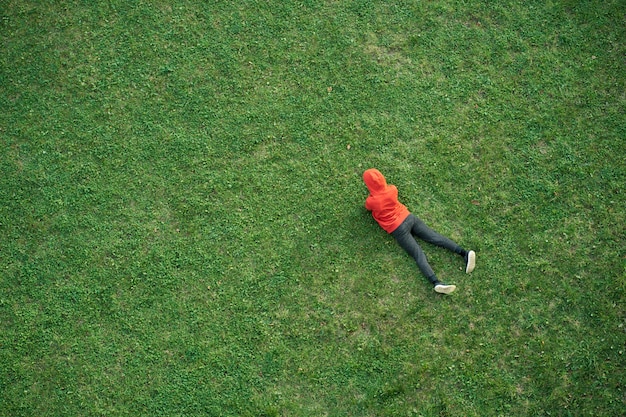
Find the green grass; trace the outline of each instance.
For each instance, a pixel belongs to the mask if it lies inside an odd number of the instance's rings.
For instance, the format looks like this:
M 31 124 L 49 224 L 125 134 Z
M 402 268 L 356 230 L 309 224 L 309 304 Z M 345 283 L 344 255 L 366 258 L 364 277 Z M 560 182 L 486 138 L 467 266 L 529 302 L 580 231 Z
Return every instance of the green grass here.
M 623 1 L 311 1 L 37 2 L 0 0 L 0 269 L 0 416 L 617 416 L 626 411 L 626 265 L 625 242 L 626 126 L 625 5 Z M 460 288 L 449 297 L 435 295 L 413 263 L 364 209 L 363 169 L 377 167 L 399 188 L 401 200 L 428 224 L 478 253 L 478 269 L 468 277 L 456 256 L 425 244 L 425 250 L 438 276 Z

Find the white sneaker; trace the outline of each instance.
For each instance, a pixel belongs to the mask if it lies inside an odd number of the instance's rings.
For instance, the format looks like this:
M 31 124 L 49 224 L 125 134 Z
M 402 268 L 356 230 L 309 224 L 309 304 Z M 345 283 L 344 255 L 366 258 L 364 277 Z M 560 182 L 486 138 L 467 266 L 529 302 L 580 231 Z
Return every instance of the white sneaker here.
M 434 287 L 434 291 L 438 293 L 445 294 L 449 294 L 455 291 L 456 287 L 455 285 L 451 285 L 439 284 Z
M 474 269 L 475 268 L 476 256 L 475 251 L 471 250 L 467 253 L 466 258 L 466 273 L 471 273 Z

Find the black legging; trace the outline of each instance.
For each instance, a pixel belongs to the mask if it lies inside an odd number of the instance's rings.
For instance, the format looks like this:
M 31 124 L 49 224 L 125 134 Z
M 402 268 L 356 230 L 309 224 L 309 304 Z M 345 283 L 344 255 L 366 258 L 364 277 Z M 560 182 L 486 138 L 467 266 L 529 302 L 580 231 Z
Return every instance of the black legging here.
M 410 214 L 397 229 L 392 232 L 392 235 L 406 252 L 413 257 L 419 268 L 424 275 L 431 283 L 436 284 L 438 281 L 434 272 L 430 266 L 423 251 L 414 236 L 432 244 L 445 248 L 453 252 L 461 255 L 465 252 L 459 245 L 450 239 L 443 236 L 426 226 L 424 222 L 412 214 Z

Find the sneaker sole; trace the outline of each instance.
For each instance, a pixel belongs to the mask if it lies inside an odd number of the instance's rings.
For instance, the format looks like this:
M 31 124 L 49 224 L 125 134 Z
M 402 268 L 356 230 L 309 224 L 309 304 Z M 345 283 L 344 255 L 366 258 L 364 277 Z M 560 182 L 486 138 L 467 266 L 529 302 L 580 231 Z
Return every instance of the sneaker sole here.
M 438 285 L 434 287 L 435 292 L 442 294 L 449 294 L 455 291 L 456 287 L 455 285 Z
M 470 273 L 474 270 L 475 266 L 475 264 L 476 256 L 474 251 L 469 251 L 468 254 L 468 259 L 466 269 L 466 273 Z

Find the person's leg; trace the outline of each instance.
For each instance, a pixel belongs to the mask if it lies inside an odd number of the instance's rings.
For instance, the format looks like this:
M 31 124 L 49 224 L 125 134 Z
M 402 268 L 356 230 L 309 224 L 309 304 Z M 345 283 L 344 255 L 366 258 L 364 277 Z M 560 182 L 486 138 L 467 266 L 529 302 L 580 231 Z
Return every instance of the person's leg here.
M 415 220 L 411 230 L 414 235 L 427 242 L 447 249 L 457 254 L 464 256 L 466 251 L 454 241 L 436 232 L 430 228 L 420 219 L 414 216 Z
M 439 283 L 434 272 L 430 266 L 423 251 L 411 233 L 414 223 L 417 218 L 414 215 L 410 215 L 396 230 L 391 233 L 401 247 L 411 256 L 412 256 L 423 275 L 434 285 Z
M 466 263 L 466 273 L 471 273 L 475 266 L 475 251 L 467 251 L 455 242 L 448 238 L 436 232 L 430 228 L 419 218 L 415 217 L 415 222 L 414 222 L 411 230 L 414 235 L 427 242 L 447 249 L 463 257 Z

